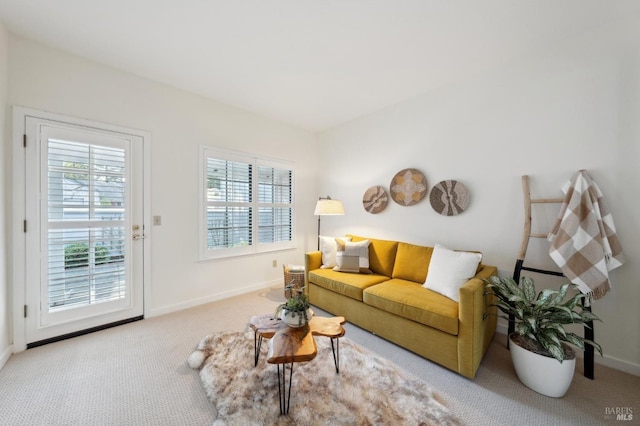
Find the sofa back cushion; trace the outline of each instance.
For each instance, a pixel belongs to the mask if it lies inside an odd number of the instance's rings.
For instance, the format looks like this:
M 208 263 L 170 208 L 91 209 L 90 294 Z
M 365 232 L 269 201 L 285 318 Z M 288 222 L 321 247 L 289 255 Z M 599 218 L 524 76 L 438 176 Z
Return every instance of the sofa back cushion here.
M 398 246 L 393 271 L 392 278 L 402 279 L 415 282 L 421 284 L 425 282 L 433 249 L 433 247 L 420 246 L 402 242 L 398 243 Z
M 369 268 L 373 273 L 391 277 L 394 267 L 394 261 L 396 257 L 396 253 L 399 243 L 395 241 L 391 241 L 376 239 L 361 237 L 347 234 L 347 237 L 351 237 L 353 242 L 368 240 L 370 240 L 369 249 Z

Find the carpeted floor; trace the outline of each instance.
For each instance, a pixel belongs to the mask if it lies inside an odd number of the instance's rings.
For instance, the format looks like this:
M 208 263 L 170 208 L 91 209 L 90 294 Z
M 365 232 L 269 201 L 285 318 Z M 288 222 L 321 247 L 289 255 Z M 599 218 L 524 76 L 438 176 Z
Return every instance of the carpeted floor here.
M 0 372 L 0 425 L 212 425 L 216 410 L 208 400 L 198 374 L 187 365 L 186 360 L 203 337 L 217 331 L 247 331 L 247 320 L 254 314 L 271 312 L 283 299 L 282 287 L 253 292 L 225 300 L 32 349 L 12 356 Z M 564 398 L 556 399 L 539 395 L 520 384 L 513 370 L 503 336 L 498 336 L 490 347 L 474 381 L 464 378 L 347 323 L 346 335 L 350 340 L 390 360 L 426 383 L 433 391 L 437 399 L 468 425 L 573 425 L 632 424 L 640 418 L 640 378 L 597 365 L 593 381 L 583 377 L 580 362 L 572 385 Z M 609 412 L 612 408 L 631 409 L 634 416 L 633 422 L 618 422 Z M 316 308 L 316 315 L 326 314 Z

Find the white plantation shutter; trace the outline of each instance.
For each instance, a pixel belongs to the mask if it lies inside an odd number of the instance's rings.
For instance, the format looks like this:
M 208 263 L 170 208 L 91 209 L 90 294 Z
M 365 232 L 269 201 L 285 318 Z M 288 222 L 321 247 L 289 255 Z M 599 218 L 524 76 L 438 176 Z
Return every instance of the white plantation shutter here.
M 252 245 L 253 241 L 251 231 L 253 220 L 252 186 L 253 172 L 251 164 L 209 157 L 207 161 L 207 246 L 208 250 L 248 246 Z
M 122 299 L 126 297 L 124 256 L 125 230 L 125 149 L 62 140 L 48 139 L 47 172 L 44 183 L 47 190 L 47 256 L 43 260 L 46 264 L 48 287 L 48 312 L 75 307 Z
M 264 244 L 292 241 L 292 170 L 287 169 L 280 166 L 258 165 L 258 197 L 259 219 L 258 227 L 259 233 L 259 243 Z
M 241 154 L 204 147 L 201 150 L 201 176 L 203 199 L 203 217 L 200 235 L 202 236 L 200 255 L 202 259 L 233 256 L 293 247 L 293 165 L 285 162 L 256 158 Z

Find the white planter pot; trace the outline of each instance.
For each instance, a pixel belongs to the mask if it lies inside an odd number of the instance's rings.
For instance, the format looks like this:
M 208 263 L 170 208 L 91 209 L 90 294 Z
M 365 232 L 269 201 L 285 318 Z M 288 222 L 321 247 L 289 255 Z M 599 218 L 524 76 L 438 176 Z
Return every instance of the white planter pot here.
M 288 311 L 284 309 L 281 314 L 281 319 L 288 325 L 295 328 L 300 327 L 306 325 L 306 321 L 303 316 L 301 322 L 300 320 L 301 312 L 292 311 Z M 309 321 L 313 314 L 311 310 L 307 308 L 307 317 Z
M 517 376 L 522 383 L 531 389 L 541 394 L 552 397 L 562 397 L 567 391 L 571 384 L 575 369 L 576 358 L 569 360 L 565 360 L 561 363 L 555 359 L 537 354 L 527 350 L 519 346 L 510 338 L 510 351 L 512 360 Z

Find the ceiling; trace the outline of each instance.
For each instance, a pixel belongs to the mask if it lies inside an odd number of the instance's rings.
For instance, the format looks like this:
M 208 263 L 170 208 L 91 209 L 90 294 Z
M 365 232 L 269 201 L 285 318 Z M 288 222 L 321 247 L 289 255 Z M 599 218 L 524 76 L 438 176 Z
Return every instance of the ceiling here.
M 0 18 L 10 32 L 157 81 L 161 82 L 312 131 L 321 131 L 518 58 L 523 55 L 609 22 L 640 11 L 640 0 L 249 0 L 0 0 Z

